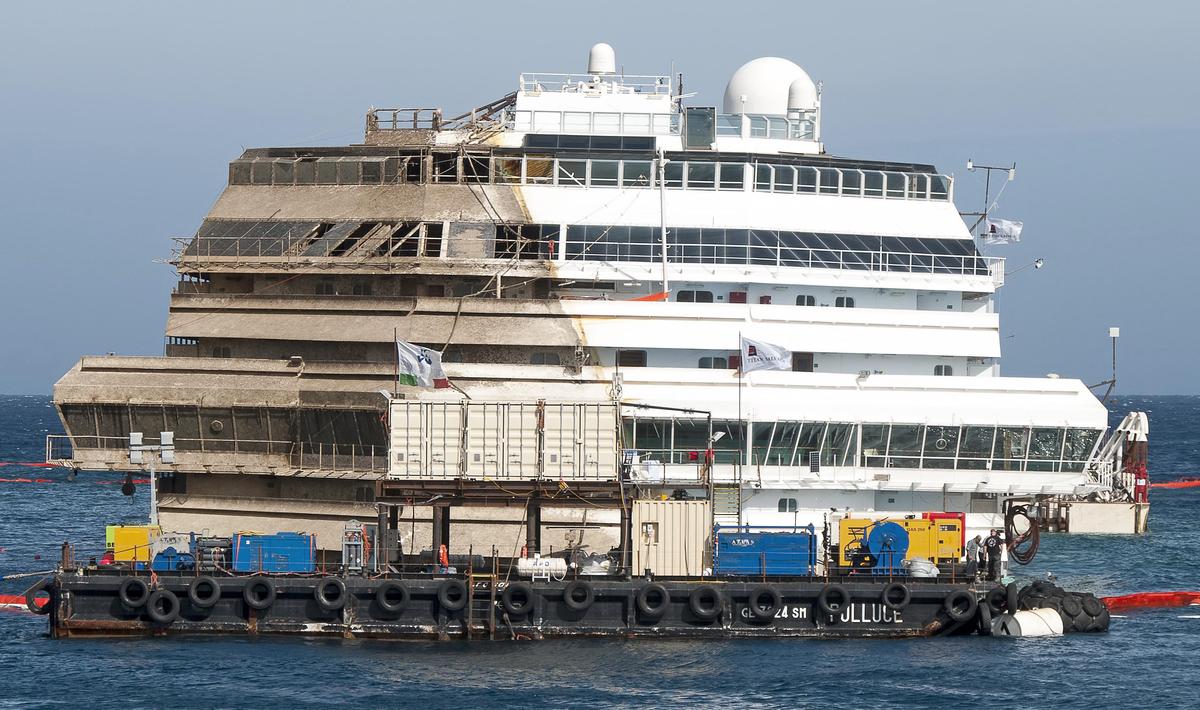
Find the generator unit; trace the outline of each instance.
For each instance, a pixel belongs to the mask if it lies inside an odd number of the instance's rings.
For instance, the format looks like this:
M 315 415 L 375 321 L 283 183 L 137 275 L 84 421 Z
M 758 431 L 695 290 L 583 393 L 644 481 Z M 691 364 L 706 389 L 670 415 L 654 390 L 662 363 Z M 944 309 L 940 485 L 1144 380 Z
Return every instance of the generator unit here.
M 150 563 L 153 557 L 153 547 L 155 539 L 160 535 L 161 531 L 158 526 L 145 525 L 108 525 L 105 534 L 106 550 L 111 553 L 114 561 L 119 562 Z
M 897 544 L 899 536 L 893 528 L 883 528 L 884 523 L 892 524 L 905 531 L 906 547 L 904 556 L 894 562 L 897 568 L 902 559 L 922 558 L 937 564 L 954 564 L 962 558 L 962 520 L 957 518 L 888 518 L 876 519 L 847 517 L 841 520 L 839 526 L 839 564 L 846 567 L 874 567 L 880 563 L 876 560 L 864 559 L 864 555 L 874 555 L 871 550 L 870 537 L 873 533 L 879 536 L 890 536 L 893 545 Z M 895 548 L 890 548 L 893 556 Z

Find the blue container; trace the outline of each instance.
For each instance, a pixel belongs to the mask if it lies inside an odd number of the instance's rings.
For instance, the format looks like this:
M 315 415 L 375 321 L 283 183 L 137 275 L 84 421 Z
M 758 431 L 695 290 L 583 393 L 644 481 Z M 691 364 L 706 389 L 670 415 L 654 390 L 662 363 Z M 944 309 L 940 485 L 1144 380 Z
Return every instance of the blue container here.
M 315 558 L 315 536 L 303 533 L 284 532 L 271 535 L 245 534 L 236 534 L 233 539 L 232 565 L 234 572 L 287 572 L 310 573 L 316 571 Z
M 814 527 L 810 525 L 802 528 L 757 526 L 747 527 L 717 527 L 714 531 L 716 542 L 715 571 L 717 575 L 730 576 L 753 576 L 772 575 L 787 576 L 810 575 L 814 573 L 816 561 L 816 545 Z

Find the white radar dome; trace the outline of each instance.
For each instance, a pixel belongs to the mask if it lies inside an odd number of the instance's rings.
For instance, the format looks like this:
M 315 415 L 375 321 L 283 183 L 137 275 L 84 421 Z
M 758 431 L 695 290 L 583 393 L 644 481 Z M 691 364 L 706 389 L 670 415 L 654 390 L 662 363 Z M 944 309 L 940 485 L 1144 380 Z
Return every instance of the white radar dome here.
M 607 75 L 616 73 L 615 51 L 608 43 L 598 43 L 591 47 L 589 54 L 587 73 L 593 75 Z
M 736 70 L 729 81 L 724 96 L 723 113 L 743 113 L 784 115 L 790 110 L 804 110 L 816 108 L 817 92 L 815 83 L 803 69 L 792 61 L 777 57 L 762 57 L 746 63 Z

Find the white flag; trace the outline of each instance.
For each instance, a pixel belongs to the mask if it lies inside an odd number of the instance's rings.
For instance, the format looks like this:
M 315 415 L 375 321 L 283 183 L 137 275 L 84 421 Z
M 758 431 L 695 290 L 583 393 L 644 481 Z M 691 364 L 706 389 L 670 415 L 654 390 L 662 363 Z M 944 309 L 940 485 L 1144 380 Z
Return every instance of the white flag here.
M 759 370 L 792 370 L 791 352 L 780 346 L 742 337 L 740 345 L 743 373 Z
M 449 388 L 450 383 L 442 368 L 441 356 L 439 352 L 408 343 L 397 339 L 398 376 L 399 384 L 421 387 Z
M 984 244 L 1006 244 L 1020 241 L 1020 237 L 1023 229 L 1023 221 L 990 218 L 985 222 L 986 228 L 982 237 Z

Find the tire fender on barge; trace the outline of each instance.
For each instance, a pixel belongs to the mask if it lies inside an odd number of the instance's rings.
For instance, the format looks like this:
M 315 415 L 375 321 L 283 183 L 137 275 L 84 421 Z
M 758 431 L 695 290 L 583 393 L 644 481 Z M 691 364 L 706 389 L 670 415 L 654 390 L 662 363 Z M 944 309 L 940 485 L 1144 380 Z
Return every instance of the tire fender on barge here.
M 574 580 L 566 585 L 563 590 L 563 601 L 567 608 L 575 612 L 585 612 L 590 608 L 595 599 L 595 593 L 593 585 L 585 580 Z
M 154 623 L 161 626 L 168 626 L 179 618 L 181 610 L 181 603 L 179 597 L 171 591 L 166 589 L 157 589 L 150 593 L 145 603 L 145 614 Z
M 507 585 L 501 594 L 501 606 L 506 614 L 512 617 L 524 617 L 532 611 L 534 605 L 535 595 L 532 585 L 526 582 L 516 582 Z
M 670 602 L 670 595 L 666 587 L 658 583 L 649 583 L 639 588 L 636 597 L 636 604 L 638 612 L 645 618 L 653 620 L 663 617 Z
M 751 590 L 748 595 L 749 609 L 754 618 L 759 621 L 771 621 L 782 607 L 782 597 L 778 590 L 771 586 L 761 585 Z
M 388 580 L 380 584 L 375 593 L 375 600 L 380 609 L 388 616 L 400 615 L 406 608 L 410 597 L 407 587 L 395 580 Z
M 121 603 L 127 608 L 133 610 L 141 608 L 147 601 L 150 595 L 150 588 L 146 581 L 135 577 L 124 578 L 118 590 L 118 597 Z
M 823 613 L 832 617 L 840 614 L 850 603 L 852 598 L 847 588 L 841 584 L 833 583 L 823 587 L 818 596 L 818 606 Z
M 688 602 L 690 612 L 702 621 L 713 621 L 721 616 L 724 601 L 721 592 L 715 587 L 708 584 L 695 588 L 689 595 Z
M 221 588 L 217 580 L 210 576 L 202 576 L 196 578 L 189 584 L 187 592 L 188 600 L 193 607 L 199 609 L 207 609 L 213 607 L 219 600 L 221 596 Z
M 242 593 L 243 600 L 248 607 L 259 612 L 270 608 L 275 602 L 277 595 L 276 587 L 274 581 L 268 577 L 256 577 L 247 582 L 243 588 Z
M 447 579 L 439 585 L 437 593 L 437 600 L 440 607 L 446 611 L 453 612 L 461 611 L 466 606 L 468 599 L 468 589 L 463 581 L 456 579 Z
M 347 603 L 347 590 L 345 582 L 336 577 L 325 577 L 318 582 L 314 588 L 313 593 L 315 601 L 322 610 L 329 612 L 340 611 Z

